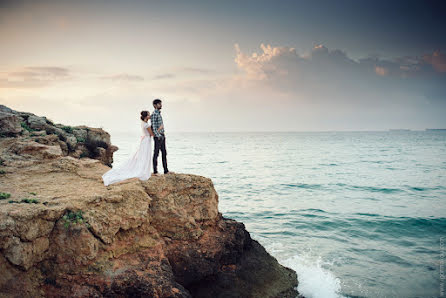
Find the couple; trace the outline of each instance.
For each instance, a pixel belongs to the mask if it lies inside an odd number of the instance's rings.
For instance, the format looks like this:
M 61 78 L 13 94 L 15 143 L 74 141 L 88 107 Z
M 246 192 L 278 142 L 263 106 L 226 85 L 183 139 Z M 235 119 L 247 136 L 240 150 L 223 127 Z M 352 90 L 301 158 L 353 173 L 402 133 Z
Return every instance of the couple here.
M 104 174 L 102 177 L 105 186 L 131 178 L 138 178 L 141 180 L 146 180 L 150 178 L 151 155 L 152 148 L 151 141 L 151 137 L 154 137 L 155 143 L 155 148 L 153 156 L 153 175 L 158 177 L 157 164 L 159 152 L 160 150 L 162 153 L 162 159 L 164 171 L 164 174 L 172 173 L 167 169 L 166 147 L 163 121 L 160 112 L 162 105 L 162 101 L 159 99 L 154 99 L 153 104 L 155 109 L 152 115 L 147 111 L 141 111 L 141 123 L 142 133 L 140 146 L 131 158 L 121 166 L 117 168 L 113 168 Z

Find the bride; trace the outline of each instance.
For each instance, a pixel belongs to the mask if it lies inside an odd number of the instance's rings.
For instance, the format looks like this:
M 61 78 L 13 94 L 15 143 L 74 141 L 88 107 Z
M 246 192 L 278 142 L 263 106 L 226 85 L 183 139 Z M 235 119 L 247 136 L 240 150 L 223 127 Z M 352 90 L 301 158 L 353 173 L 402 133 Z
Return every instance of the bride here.
M 142 134 L 139 148 L 137 150 L 130 159 L 129 159 L 121 166 L 117 168 L 113 168 L 105 173 L 102 177 L 105 186 L 124 180 L 131 178 L 138 178 L 141 180 L 147 180 L 150 176 L 152 148 L 151 140 L 151 136 L 154 136 L 153 132 L 151 128 L 150 115 L 149 111 L 141 111 L 141 124 Z

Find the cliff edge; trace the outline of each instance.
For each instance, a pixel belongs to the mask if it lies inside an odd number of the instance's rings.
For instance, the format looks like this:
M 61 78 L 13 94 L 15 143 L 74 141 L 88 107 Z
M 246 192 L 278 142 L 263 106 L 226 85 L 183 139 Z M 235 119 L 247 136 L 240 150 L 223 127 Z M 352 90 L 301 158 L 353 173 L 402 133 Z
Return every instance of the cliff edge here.
M 110 145 L 110 135 L 101 129 L 82 126 L 70 127 L 54 124 L 51 120 L 28 113 L 14 111 L 4 106 L 0 106 L 0 296 L 5 297 L 262 297 L 297 297 L 297 276 L 294 271 L 281 265 L 256 241 L 252 239 L 242 223 L 223 217 L 218 210 L 218 196 L 210 179 L 198 175 L 176 174 L 152 177 L 147 181 L 132 179 L 105 187 L 100 176 L 109 169 L 116 146 Z

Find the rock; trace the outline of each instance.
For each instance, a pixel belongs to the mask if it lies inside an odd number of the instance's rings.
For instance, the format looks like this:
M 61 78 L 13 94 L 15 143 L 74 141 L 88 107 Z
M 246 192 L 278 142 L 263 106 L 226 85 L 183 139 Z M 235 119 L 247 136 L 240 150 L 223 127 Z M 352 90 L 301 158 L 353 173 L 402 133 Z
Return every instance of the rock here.
M 31 129 L 38 130 L 44 130 L 46 127 L 47 126 L 46 119 L 45 117 L 39 117 L 34 115 L 30 115 L 27 120 L 28 125 Z
M 15 142 L 21 143 L 16 146 L 23 146 L 23 142 L 30 142 L 30 137 L 34 137 L 34 141 L 41 144 L 52 146 L 59 146 L 63 155 L 73 156 L 78 158 L 87 157 L 99 160 L 106 165 L 111 166 L 113 159 L 113 153 L 119 148 L 110 144 L 110 135 L 102 129 L 83 126 L 72 127 L 61 124 L 55 124 L 50 120 L 45 117 L 37 116 L 31 113 L 15 111 L 3 105 L 0 105 L 0 138 L 11 137 L 15 137 Z M 20 156 L 20 150 L 15 150 L 17 156 L 8 156 L 7 160 L 19 160 L 21 164 L 25 156 Z M 35 153 L 39 152 L 44 147 L 36 147 Z M 26 151 L 32 151 L 29 147 Z
M 73 130 L 73 134 L 79 142 L 85 142 L 87 139 L 87 131 L 83 129 L 75 128 Z
M 12 113 L 0 111 L 0 135 L 3 136 L 10 136 L 12 137 L 18 135 L 22 130 L 20 117 Z M 7 108 L 3 110 L 7 111 Z
M 154 177 L 143 184 L 145 190 L 152 199 L 151 206 L 151 216 L 153 219 L 153 225 L 161 230 L 161 235 L 169 237 L 173 239 L 187 239 L 192 238 L 197 239 L 203 234 L 202 225 L 216 220 L 218 213 L 218 196 L 213 187 L 212 181 L 207 178 L 197 176 L 181 175 L 166 175 L 168 176 Z
M 16 113 L 15 112 L 15 111 L 11 109 L 10 108 L 3 105 L 0 105 L 0 112 L 12 114 Z
M 37 142 L 41 144 L 50 145 L 59 145 L 59 139 L 56 135 L 50 134 L 51 135 L 47 135 L 34 138 L 35 142 Z
M 29 134 L 32 136 L 44 136 L 46 135 L 46 131 L 45 130 L 42 130 L 38 131 L 34 131 Z
M 71 152 L 75 151 L 76 145 L 77 144 L 77 140 L 75 136 L 73 135 L 68 135 L 66 138 L 66 142 L 68 149 L 69 152 Z
M 150 178 L 146 181 L 131 179 L 105 187 L 101 177 L 110 168 L 103 163 L 111 161 L 114 148 L 109 142 L 109 134 L 99 129 L 76 127 L 72 131 L 87 132 L 86 143 L 76 143 L 75 152 L 69 152 L 67 143 L 54 134 L 44 136 L 0 138 L 0 156 L 7 175 L 0 175 L 0 191 L 12 194 L 9 200 L 0 200 L 0 297 L 7 297 L 134 297 L 296 297 L 298 280 L 294 271 L 281 265 L 256 241 L 252 239 L 242 223 L 223 217 L 218 210 L 218 196 L 210 179 L 198 175 L 174 174 Z M 75 157 L 67 154 L 93 153 L 100 155 L 97 159 Z M 30 118 L 33 114 L 15 112 L 10 114 Z M 35 203 L 22 201 L 23 198 L 35 199 Z M 77 135 L 64 132 L 67 139 Z M 51 126 L 55 132 L 61 127 Z
M 62 151 L 60 146 L 50 146 L 37 143 L 32 141 L 31 142 L 27 142 L 21 141 L 23 142 L 17 142 L 12 145 L 9 149 L 9 151 L 15 154 L 20 155 L 30 155 L 34 156 L 39 159 L 50 159 L 60 157 L 63 155 Z

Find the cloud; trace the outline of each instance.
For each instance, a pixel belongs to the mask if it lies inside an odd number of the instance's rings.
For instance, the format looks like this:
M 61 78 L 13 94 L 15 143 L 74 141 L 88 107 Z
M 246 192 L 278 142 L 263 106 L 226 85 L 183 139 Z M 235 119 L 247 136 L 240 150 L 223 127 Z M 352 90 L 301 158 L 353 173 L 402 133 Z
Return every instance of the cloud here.
M 277 58 L 284 59 L 290 58 L 298 60 L 299 58 L 294 48 L 282 47 L 272 47 L 269 45 L 260 44 L 263 51 L 261 54 L 254 53 L 251 55 L 244 54 L 240 49 L 239 45 L 235 43 L 236 55 L 235 62 L 238 67 L 246 72 L 249 79 L 260 80 L 266 79 L 272 75 L 279 74 L 277 75 L 287 74 L 287 71 L 275 63 L 279 62 Z
M 376 74 L 383 76 L 386 76 L 388 74 L 388 70 L 386 68 L 378 66 L 376 66 L 375 69 Z
M 154 76 L 152 79 L 153 80 L 168 79 L 176 77 L 174 76 L 176 75 L 169 73 L 165 73 L 167 74 L 162 74 Z
M 207 75 L 218 74 L 215 70 L 203 68 L 195 67 L 175 67 L 177 68 L 172 68 L 167 71 L 167 72 L 157 75 L 153 76 L 152 80 L 157 80 L 168 79 L 177 78 L 185 75 L 189 76 L 192 75 L 196 75 L 200 76 L 203 75 Z
M 214 70 L 202 68 L 194 67 L 182 67 L 177 69 L 179 70 L 177 71 L 187 73 L 206 74 L 215 73 L 216 71 Z
M 241 51 L 239 45 L 235 43 L 234 47 L 236 52 L 235 63 L 242 73 L 238 80 L 261 81 L 262 85 L 268 84 L 273 88 L 293 94 L 303 94 L 315 100 L 322 100 L 321 96 L 337 96 L 346 98 L 354 94 L 359 96 L 361 92 L 383 93 L 388 92 L 410 92 L 431 98 L 438 96 L 437 100 L 445 100 L 446 88 L 446 56 L 439 51 L 419 57 L 404 56 L 391 59 L 386 59 L 375 57 L 362 58 L 357 61 L 348 57 L 345 52 L 337 49 L 331 50 L 323 45 L 317 45 L 313 47 L 310 54 L 305 56 L 298 54 L 294 48 L 286 47 L 274 47 L 270 45 L 260 44 L 261 52 L 248 54 Z
M 4 72 L 0 74 L 0 88 L 38 88 L 47 86 L 52 83 L 63 81 L 71 80 L 73 78 L 71 74 L 69 69 L 61 67 L 25 67 L 12 71 Z
M 100 77 L 101 79 L 106 80 L 116 81 L 123 82 L 127 81 L 130 82 L 135 82 L 144 81 L 144 79 L 142 76 L 136 75 L 132 75 L 124 73 L 120 74 L 112 75 L 108 76 L 104 76 Z
M 431 64 L 436 71 L 441 72 L 446 72 L 446 55 L 443 53 L 439 51 L 436 51 L 431 54 L 428 54 L 423 56 L 423 60 L 427 62 L 425 63 Z

